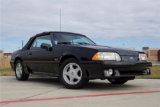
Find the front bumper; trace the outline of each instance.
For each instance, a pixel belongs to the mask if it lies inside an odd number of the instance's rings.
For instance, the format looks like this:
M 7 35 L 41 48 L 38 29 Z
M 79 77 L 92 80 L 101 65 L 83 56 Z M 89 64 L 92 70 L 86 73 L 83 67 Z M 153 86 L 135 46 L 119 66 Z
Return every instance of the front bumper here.
M 81 64 L 83 68 L 86 72 L 86 77 L 96 79 L 114 78 L 125 77 L 131 77 L 143 75 L 149 75 L 151 74 L 150 71 L 149 67 L 153 66 L 151 62 L 125 62 L 109 61 L 88 61 L 90 62 L 85 62 L 81 63 Z M 108 71 L 111 71 L 112 69 L 113 73 L 109 73 Z M 109 75 L 110 74 L 112 75 Z

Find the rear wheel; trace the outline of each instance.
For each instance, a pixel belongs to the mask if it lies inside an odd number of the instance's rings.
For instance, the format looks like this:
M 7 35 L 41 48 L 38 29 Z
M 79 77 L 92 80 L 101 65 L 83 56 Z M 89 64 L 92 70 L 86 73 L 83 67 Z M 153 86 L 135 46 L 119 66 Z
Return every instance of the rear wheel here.
M 113 84 L 123 84 L 127 82 L 128 80 L 127 79 L 119 78 L 109 78 L 108 81 Z
M 27 74 L 24 72 L 24 68 L 22 62 L 19 60 L 18 60 L 15 65 L 15 75 L 18 81 L 19 80 L 27 80 L 29 78 L 29 74 Z
M 61 69 L 60 74 L 60 80 L 65 87 L 68 88 L 74 89 L 79 88 L 81 88 L 84 84 L 88 82 L 88 79 L 85 79 L 84 76 L 84 71 L 83 73 L 82 69 L 77 60 L 73 59 L 69 59 L 65 60 L 62 64 L 60 68 Z

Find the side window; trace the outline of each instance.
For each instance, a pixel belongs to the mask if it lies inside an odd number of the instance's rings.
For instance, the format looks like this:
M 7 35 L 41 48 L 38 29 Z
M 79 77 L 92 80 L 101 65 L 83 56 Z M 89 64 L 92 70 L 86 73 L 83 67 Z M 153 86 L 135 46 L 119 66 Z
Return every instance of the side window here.
M 46 36 L 41 36 L 36 38 L 32 44 L 30 48 L 31 49 L 41 49 L 41 44 L 43 43 L 50 44 L 52 47 L 52 43 L 51 40 L 50 35 L 44 35 Z

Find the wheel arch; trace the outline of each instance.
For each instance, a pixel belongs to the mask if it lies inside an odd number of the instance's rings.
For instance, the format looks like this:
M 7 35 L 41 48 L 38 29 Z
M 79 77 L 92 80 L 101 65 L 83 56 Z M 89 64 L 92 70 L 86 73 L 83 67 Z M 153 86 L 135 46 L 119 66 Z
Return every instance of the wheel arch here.
M 15 58 L 14 63 L 14 69 L 15 71 L 15 67 L 16 63 L 18 60 L 23 61 L 19 56 Z
M 65 55 L 64 55 L 60 58 L 59 67 L 60 67 L 63 62 L 68 59 L 72 58 L 77 60 L 78 62 L 79 60 L 79 58 L 77 56 L 69 54 Z
M 23 64 L 24 70 L 26 74 L 29 74 L 30 73 L 27 67 L 23 62 L 23 59 L 21 57 L 17 56 L 15 59 L 14 64 L 14 70 L 16 69 L 15 65 L 16 67 L 16 63 L 19 59 Z

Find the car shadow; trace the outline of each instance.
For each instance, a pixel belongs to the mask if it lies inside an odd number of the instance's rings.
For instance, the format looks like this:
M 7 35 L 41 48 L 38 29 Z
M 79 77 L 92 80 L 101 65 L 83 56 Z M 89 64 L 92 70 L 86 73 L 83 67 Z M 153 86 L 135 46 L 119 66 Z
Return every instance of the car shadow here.
M 125 84 L 121 85 L 115 85 L 110 83 L 106 80 L 101 81 L 97 80 L 99 81 L 95 80 L 90 80 L 89 83 L 88 83 L 81 89 L 79 90 L 92 90 L 92 91 L 96 90 L 94 91 L 99 90 L 115 90 L 122 89 L 120 90 L 124 89 L 126 90 L 133 89 L 141 86 L 134 85 L 129 83 L 129 82 Z M 48 77 L 32 77 L 28 79 L 28 82 L 39 83 L 37 84 L 43 85 L 47 87 L 61 87 L 61 89 L 66 89 L 60 82 L 58 78 Z
M 61 86 L 62 86 L 58 78 L 48 77 L 41 77 L 35 76 L 37 77 L 32 76 L 34 77 L 29 78 L 27 81 L 31 83 L 31 82 L 36 83 L 47 86 L 53 86 L 53 85 L 58 87 Z
M 112 84 L 106 80 L 101 81 L 103 82 L 99 81 L 91 81 L 93 80 L 89 81 L 88 85 L 87 83 L 86 86 L 83 88 L 86 90 L 91 90 L 89 89 L 96 90 L 117 90 L 122 89 L 120 90 L 125 89 L 125 90 L 137 88 L 137 86 L 132 84 L 127 83 L 125 84 Z

